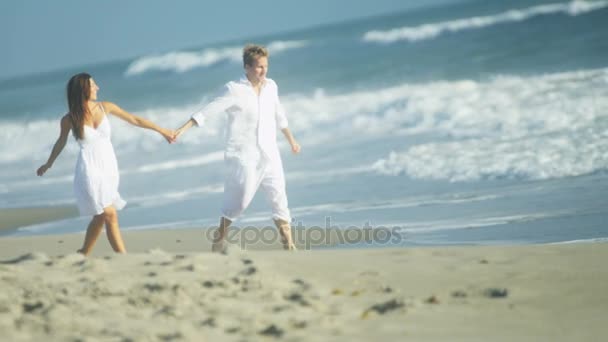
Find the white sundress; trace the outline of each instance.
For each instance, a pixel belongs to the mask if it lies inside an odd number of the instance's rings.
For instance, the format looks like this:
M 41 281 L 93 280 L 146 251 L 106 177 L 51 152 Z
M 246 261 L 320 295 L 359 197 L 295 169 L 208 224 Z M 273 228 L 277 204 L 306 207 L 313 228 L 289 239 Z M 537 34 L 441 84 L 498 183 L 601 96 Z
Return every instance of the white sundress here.
M 100 106 L 104 112 L 104 117 L 97 128 L 85 125 L 83 139 L 76 139 L 80 147 L 80 151 L 77 159 L 74 178 L 74 192 L 81 217 L 102 214 L 105 208 L 112 205 L 118 210 L 122 209 L 127 204 L 118 193 L 119 175 L 116 157 L 110 140 L 111 132 L 110 124 L 102 104 Z

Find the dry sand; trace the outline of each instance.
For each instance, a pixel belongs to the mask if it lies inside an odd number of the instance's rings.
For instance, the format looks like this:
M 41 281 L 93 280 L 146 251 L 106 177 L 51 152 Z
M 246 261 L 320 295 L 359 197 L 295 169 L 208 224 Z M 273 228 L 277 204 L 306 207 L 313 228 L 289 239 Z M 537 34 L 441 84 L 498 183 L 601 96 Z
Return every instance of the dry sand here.
M 129 232 L 124 235 L 130 255 L 112 255 L 105 237 L 101 237 L 93 257 L 86 258 L 72 252 L 82 243 L 82 234 L 12 238 L 0 238 L 0 330 L 4 341 L 248 341 L 253 340 L 330 341 L 600 341 L 608 338 L 608 326 L 605 318 L 608 311 L 608 274 L 605 263 L 608 258 L 608 244 L 539 245 L 517 246 L 303 250 L 293 253 L 278 250 L 278 245 L 269 246 L 267 251 L 231 248 L 226 255 L 210 254 L 200 229 Z

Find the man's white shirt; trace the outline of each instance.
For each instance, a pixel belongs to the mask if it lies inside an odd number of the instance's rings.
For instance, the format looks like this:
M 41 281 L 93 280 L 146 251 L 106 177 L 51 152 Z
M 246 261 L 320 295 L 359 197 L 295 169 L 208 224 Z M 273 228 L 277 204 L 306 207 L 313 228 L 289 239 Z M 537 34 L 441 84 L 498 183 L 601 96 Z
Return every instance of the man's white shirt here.
M 240 80 L 227 82 L 218 96 L 196 113 L 192 115 L 192 119 L 201 127 L 204 122 L 204 117 L 223 113 L 227 113 L 227 124 L 225 154 L 226 158 L 237 159 L 244 163 L 257 162 L 262 155 L 273 160 L 280 160 L 276 136 L 277 128 L 282 129 L 288 127 L 288 122 L 278 96 L 278 87 L 272 79 L 266 78 L 260 90 L 260 95 L 256 94 L 249 80 L 244 75 Z

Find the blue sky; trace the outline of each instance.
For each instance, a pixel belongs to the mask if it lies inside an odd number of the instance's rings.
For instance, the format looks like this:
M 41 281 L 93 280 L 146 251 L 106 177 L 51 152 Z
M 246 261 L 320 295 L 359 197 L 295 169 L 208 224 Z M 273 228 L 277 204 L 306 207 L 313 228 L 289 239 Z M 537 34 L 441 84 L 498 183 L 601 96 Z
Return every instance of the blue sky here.
M 258 0 L 253 1 L 231 0 L 218 1 L 190 0 L 163 1 L 153 0 L 105 0 L 101 1 L 73 0 L 40 1 L 35 0 L 1 0 L 0 8 L 0 79 L 72 66 L 83 65 L 196 46 L 219 41 L 294 30 L 330 23 L 401 11 L 422 6 L 447 2 L 452 0 Z

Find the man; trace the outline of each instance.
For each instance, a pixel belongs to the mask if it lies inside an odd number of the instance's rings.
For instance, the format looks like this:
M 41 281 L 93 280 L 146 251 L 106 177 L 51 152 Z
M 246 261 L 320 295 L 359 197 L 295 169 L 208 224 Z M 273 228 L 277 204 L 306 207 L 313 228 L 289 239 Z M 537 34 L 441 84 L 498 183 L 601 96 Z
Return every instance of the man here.
M 223 243 L 230 224 L 247 208 L 260 186 L 264 192 L 272 207 L 272 217 L 280 233 L 284 249 L 294 250 L 295 246 L 292 239 L 290 223 L 291 219 L 288 206 L 282 162 L 276 140 L 277 127 L 281 130 L 289 143 L 294 154 L 300 153 L 300 147 L 289 130 L 284 111 L 279 99 L 277 85 L 272 79 L 266 78 L 268 67 L 268 51 L 263 46 L 247 45 L 243 50 L 243 61 L 245 74 L 240 80 L 228 82 L 224 87 L 221 94 L 196 113 L 181 127 L 176 132 L 176 138 L 194 125 L 202 126 L 205 116 L 225 112 L 228 116 L 228 126 L 225 153 L 225 175 L 224 196 L 220 224 L 213 241 L 212 251 L 217 252 L 224 251 Z

